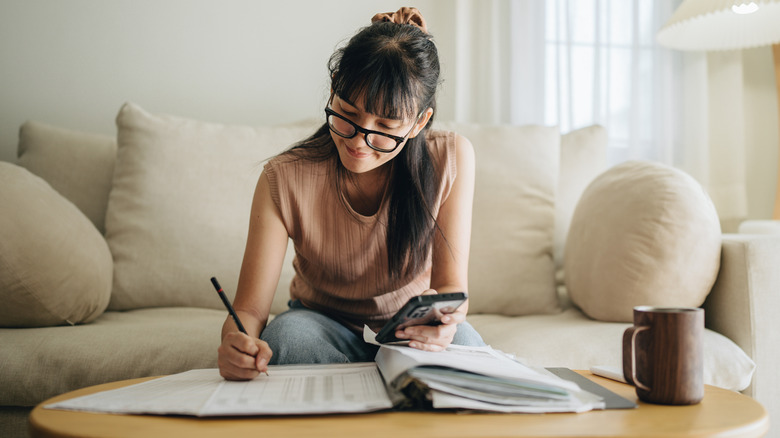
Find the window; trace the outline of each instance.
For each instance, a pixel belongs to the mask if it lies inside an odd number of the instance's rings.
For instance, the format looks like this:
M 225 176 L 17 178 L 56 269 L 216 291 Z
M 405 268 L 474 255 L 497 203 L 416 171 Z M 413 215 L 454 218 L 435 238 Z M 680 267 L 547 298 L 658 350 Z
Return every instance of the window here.
M 608 127 L 609 139 L 608 161 L 613 163 L 636 158 L 645 158 L 669 163 L 673 162 L 672 151 L 674 99 L 674 53 L 657 45 L 654 35 L 674 8 L 673 0 L 545 0 L 545 124 L 560 126 L 562 133 L 595 123 Z

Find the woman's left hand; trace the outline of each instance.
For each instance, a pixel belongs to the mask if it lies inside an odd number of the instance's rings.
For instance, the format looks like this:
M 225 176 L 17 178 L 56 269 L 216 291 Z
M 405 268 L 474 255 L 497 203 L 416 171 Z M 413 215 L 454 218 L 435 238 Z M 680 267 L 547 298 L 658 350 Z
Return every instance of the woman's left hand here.
M 456 333 L 458 324 L 466 320 L 466 310 L 467 306 L 462 305 L 454 312 L 442 316 L 440 325 L 431 326 L 427 325 L 420 325 L 407 327 L 403 330 L 396 331 L 395 335 L 398 339 L 409 340 L 409 347 L 427 351 L 442 351 L 450 345 Z M 424 292 L 423 295 L 432 294 L 436 294 L 436 290 L 430 289 Z

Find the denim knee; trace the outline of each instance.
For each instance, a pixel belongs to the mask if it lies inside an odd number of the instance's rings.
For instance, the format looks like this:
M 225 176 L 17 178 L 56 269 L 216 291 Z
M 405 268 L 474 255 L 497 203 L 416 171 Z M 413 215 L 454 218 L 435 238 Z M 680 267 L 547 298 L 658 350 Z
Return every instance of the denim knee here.
M 451 344 L 467 346 L 484 346 L 486 345 L 480 334 L 467 322 L 465 321 L 457 325 L 457 331 Z
M 289 310 L 280 314 L 269 323 L 261 335 L 261 339 L 268 343 L 273 352 L 270 364 L 342 363 L 368 361 L 373 360 L 377 349 L 373 346 L 368 345 L 358 336 L 346 327 L 325 315 L 313 310 L 292 306 Z

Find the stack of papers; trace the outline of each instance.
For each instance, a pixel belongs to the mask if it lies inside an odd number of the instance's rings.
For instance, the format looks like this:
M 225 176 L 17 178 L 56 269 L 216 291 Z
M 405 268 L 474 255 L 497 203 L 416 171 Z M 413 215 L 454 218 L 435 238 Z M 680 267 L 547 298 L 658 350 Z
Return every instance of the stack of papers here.
M 366 412 L 389 409 L 393 407 L 375 363 L 357 363 L 359 364 L 269 366 L 269 376 L 262 374 L 253 380 L 241 382 L 227 381 L 220 376 L 218 369 L 205 369 L 193 370 L 113 390 L 105 391 L 43 406 L 46 408 L 104 413 L 206 416 L 320 414 Z
M 369 412 L 403 407 L 533 413 L 554 412 L 581 412 L 604 407 L 603 399 L 582 389 L 576 384 L 544 370 L 531 368 L 490 347 L 466 347 L 452 345 L 444 352 L 426 352 L 404 346 L 381 345 L 375 363 L 270 366 L 268 375 L 262 374 L 250 381 L 225 381 L 216 369 L 194 370 L 129 386 L 46 405 L 45 408 L 114 413 L 207 416 L 316 414 Z
M 466 409 L 499 412 L 541 413 L 548 412 L 581 412 L 604 408 L 603 399 L 582 389 L 575 383 L 560 378 L 542 369 L 535 369 L 516 361 L 511 357 L 490 347 L 467 347 L 452 345 L 443 352 L 435 353 L 422 351 L 402 346 L 382 345 L 375 360 L 388 385 L 388 389 L 397 405 L 421 407 L 429 403 L 433 409 Z

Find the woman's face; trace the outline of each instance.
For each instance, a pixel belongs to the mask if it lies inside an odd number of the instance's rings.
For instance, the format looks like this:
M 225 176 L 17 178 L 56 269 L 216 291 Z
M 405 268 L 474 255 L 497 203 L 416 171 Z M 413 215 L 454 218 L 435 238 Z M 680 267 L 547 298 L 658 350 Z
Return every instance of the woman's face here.
M 365 111 L 361 98 L 359 102 L 351 103 L 334 94 L 330 105 L 331 109 L 361 127 L 368 130 L 377 131 L 399 137 L 403 137 L 408 134 L 407 140 L 416 136 L 424 127 L 433 113 L 432 109 L 428 108 L 418 120 L 401 120 L 384 118 Z M 346 169 L 357 174 L 364 174 L 377 169 L 389 162 L 398 155 L 405 146 L 407 141 L 403 141 L 393 152 L 380 152 L 373 149 L 366 144 L 365 136 L 359 132 L 351 138 L 343 138 L 331 130 L 331 136 L 337 148 L 341 162 Z

